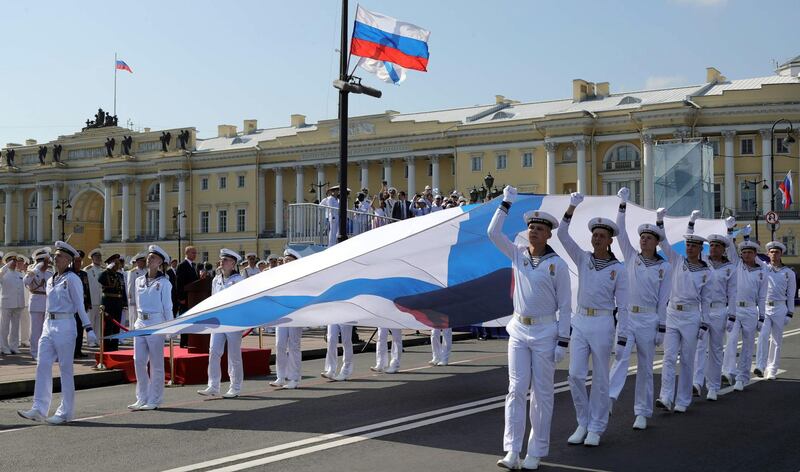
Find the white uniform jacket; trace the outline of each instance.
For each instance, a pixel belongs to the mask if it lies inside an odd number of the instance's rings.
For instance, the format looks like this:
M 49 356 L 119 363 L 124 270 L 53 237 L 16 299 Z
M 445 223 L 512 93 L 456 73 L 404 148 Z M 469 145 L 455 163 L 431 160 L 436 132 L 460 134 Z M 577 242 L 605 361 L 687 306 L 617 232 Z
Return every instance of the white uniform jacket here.
M 173 319 L 171 293 L 172 287 L 168 278 L 163 273 L 158 272 L 155 278 L 150 279 L 147 275 L 137 278 L 135 284 L 135 290 L 136 306 L 138 314 L 138 318 L 136 322 L 136 328 L 152 325 L 161 322 Z
M 45 312 L 46 308 L 46 285 L 48 280 L 53 276 L 53 272 L 48 268 L 45 272 L 35 268 L 25 274 L 23 281 L 31 294 L 29 309 L 30 312 Z
M 84 307 L 84 295 L 82 282 L 77 274 L 71 271 L 61 274 L 55 275 L 48 280 L 46 284 L 46 312 L 56 314 L 72 314 L 77 313 L 84 327 L 85 328 L 91 325 L 90 321 Z
M 15 270 L 11 270 L 8 264 L 0 267 L 0 285 L 1 289 L 0 298 L 0 309 L 11 309 L 22 308 L 26 307 L 25 300 L 24 274 Z

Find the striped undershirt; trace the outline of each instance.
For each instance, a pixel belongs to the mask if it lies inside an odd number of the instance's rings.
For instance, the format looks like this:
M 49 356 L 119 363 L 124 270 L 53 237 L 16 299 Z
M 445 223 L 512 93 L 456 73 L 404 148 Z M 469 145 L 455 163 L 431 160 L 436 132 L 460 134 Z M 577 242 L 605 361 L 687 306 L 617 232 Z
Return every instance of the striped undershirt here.
M 664 260 L 659 256 L 657 254 L 655 258 L 649 258 L 644 256 L 643 254 L 639 253 L 639 259 L 644 263 L 646 267 L 652 267 L 660 264 Z
M 701 261 L 697 263 L 693 263 L 691 262 L 687 259 L 686 261 L 685 259 L 685 264 L 689 271 L 694 272 L 705 270 L 706 270 L 706 265 Z
M 590 254 L 592 264 L 595 270 L 600 271 L 611 265 L 617 261 L 615 258 L 599 259 L 595 258 L 593 254 Z

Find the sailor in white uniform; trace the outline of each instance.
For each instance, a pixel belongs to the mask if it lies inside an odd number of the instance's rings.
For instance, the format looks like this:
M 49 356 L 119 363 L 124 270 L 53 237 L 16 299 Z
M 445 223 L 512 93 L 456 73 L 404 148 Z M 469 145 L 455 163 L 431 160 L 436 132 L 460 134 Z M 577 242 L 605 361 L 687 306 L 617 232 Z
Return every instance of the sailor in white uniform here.
M 685 412 L 692 401 L 692 384 L 697 341 L 708 331 L 708 317 L 710 301 L 710 281 L 713 274 L 708 264 L 702 260 L 701 255 L 705 238 L 692 234 L 685 234 L 684 238 L 686 247 L 686 257 L 677 253 L 666 238 L 660 242 L 660 246 L 673 268 L 672 288 L 667 309 L 665 343 L 661 387 L 659 398 L 655 401 L 658 407 L 679 412 Z M 663 229 L 664 208 L 658 208 L 656 225 Z M 680 375 L 676 392 L 675 384 L 676 366 L 680 355 Z
M 294 389 L 299 388 L 299 383 L 302 377 L 301 368 L 302 355 L 301 348 L 302 327 L 291 327 L 279 326 L 275 328 L 276 362 L 276 380 L 270 382 L 270 386 L 287 389 Z M 287 248 L 284 252 L 284 263 L 289 263 L 300 258 L 299 253 L 293 249 Z
M 234 332 L 212 333 L 209 350 L 208 383 L 207 388 L 197 391 L 198 394 L 209 396 L 216 396 L 220 394 L 221 370 L 221 359 L 227 345 L 228 372 L 230 383 L 228 391 L 224 394 L 222 398 L 235 398 L 240 395 L 243 379 L 243 366 L 241 350 L 243 331 L 232 331 Z M 242 257 L 236 252 L 223 247 L 219 252 L 220 262 L 220 269 L 212 282 L 212 296 L 244 279 L 236 269 Z
M 737 255 L 732 256 L 736 262 L 737 291 L 734 311 L 728 316 L 726 327 L 728 334 L 728 341 L 725 347 L 722 368 L 727 381 L 737 390 L 741 391 L 749 381 L 757 326 L 764 317 L 766 299 L 768 291 L 768 282 L 767 269 L 758 262 L 757 253 L 760 248 L 758 244 L 749 240 L 750 225 L 742 231 L 745 239 L 739 246 L 741 261 Z M 742 340 L 742 349 L 737 361 L 737 346 L 740 335 Z M 720 374 L 715 377 L 717 390 L 721 385 Z M 716 396 L 716 390 L 713 395 L 707 398 L 714 400 Z
M 262 271 L 257 265 L 258 260 L 256 252 L 249 252 L 244 256 L 247 260 L 247 265 L 243 269 L 242 277 L 247 278 L 256 275 Z
M 783 264 L 781 259 L 786 249 L 784 245 L 777 241 L 771 241 L 767 246 L 770 262 L 766 269 L 768 284 L 766 299 L 766 312 L 758 339 L 758 347 L 756 355 L 756 367 L 754 372 L 757 376 L 766 375 L 766 379 L 774 379 L 777 375 L 780 363 L 783 332 L 793 317 L 795 296 L 797 292 L 795 274 L 793 270 Z
M 339 186 L 333 186 L 328 189 L 328 196 L 318 203 L 321 206 L 326 207 L 326 215 L 328 227 L 328 248 L 336 244 L 339 232 L 339 216 L 338 212 L 339 204 Z
M 75 314 L 79 316 L 87 333 L 87 338 L 96 344 L 97 340 L 84 307 L 83 286 L 77 274 L 69 267 L 73 259 L 78 253 L 76 249 L 63 241 L 55 241 L 55 275 L 49 279 L 46 285 L 46 318 L 44 322 L 42 335 L 39 340 L 33 408 L 26 411 L 17 411 L 20 416 L 35 421 L 44 421 L 49 410 L 52 398 L 52 365 L 58 359 L 60 369 L 61 403 L 54 415 L 45 420 L 51 424 L 62 424 L 72 420 L 74 416 L 74 395 L 73 358 L 77 328 Z
M 172 286 L 167 276 L 159 270 L 162 264 L 168 263 L 170 259 L 166 251 L 156 245 L 149 245 L 146 259 L 147 273 L 137 278 L 135 284 L 137 319 L 134 324 L 134 329 L 140 329 L 173 319 L 171 291 Z M 127 407 L 133 410 L 156 410 L 163 402 L 164 382 L 164 346 L 165 336 L 160 334 L 145 335 L 134 338 L 134 364 L 137 381 L 136 390 L 136 402 Z
M 25 307 L 25 297 L 24 274 L 17 270 L 17 264 L 21 265 L 15 253 L 11 252 L 5 254 L 4 264 L 0 269 L 0 353 L 5 354 L 20 354 L 20 326 Z
M 739 259 L 731 238 L 735 221 L 735 217 L 729 217 L 725 219 L 729 235 L 712 234 L 708 235 L 709 250 L 708 257 L 704 257 L 712 273 L 709 288 L 710 299 L 707 334 L 698 339 L 694 363 L 693 392 L 695 396 L 701 396 L 704 383 L 711 395 L 706 396 L 714 398 L 721 385 L 721 373 L 723 358 L 723 346 L 728 317 L 735 313 L 737 300 L 737 267 Z M 693 234 L 695 221 L 700 216 L 700 212 L 696 210 L 691 214 L 687 229 L 687 234 Z
M 572 344 L 568 379 L 576 412 L 578 427 L 568 439 L 568 444 L 583 444 L 587 446 L 598 446 L 601 435 L 607 427 L 610 406 L 609 387 L 610 366 L 608 362 L 613 350 L 615 358 L 619 361 L 627 343 L 628 321 L 628 282 L 625 267 L 611 252 L 611 244 L 620 231 L 614 222 L 606 218 L 595 217 L 590 219 L 588 226 L 591 233 L 592 252 L 583 251 L 569 234 L 569 227 L 575 207 L 583 201 L 583 194 L 571 193 L 570 204 L 558 228 L 558 238 L 577 267 L 579 280 L 577 303 L 579 308 L 572 318 Z M 590 397 L 586 385 L 590 358 L 592 362 L 592 384 Z M 613 312 L 616 307 L 618 315 L 616 344 L 614 344 L 614 319 Z
M 616 223 L 622 232 L 618 239 L 624 258 L 629 283 L 628 332 L 628 342 L 619 361 L 614 362 L 611 369 L 609 394 L 612 401 L 616 401 L 627 379 L 630 355 L 635 344 L 637 352 L 637 366 L 634 408 L 635 420 L 632 428 L 642 430 L 647 427 L 647 418 L 651 417 L 653 412 L 653 364 L 656 346 L 662 345 L 666 328 L 666 310 L 670 292 L 672 267 L 664 258 L 657 254 L 658 244 L 665 237 L 663 230 L 652 224 L 643 224 L 638 227 L 640 253 L 635 250 L 626 233 L 626 210 L 630 192 L 628 188 L 623 188 L 617 193 L 621 200 Z
M 53 272 L 50 268 L 50 255 L 49 248 L 43 248 L 33 252 L 33 258 L 36 262 L 35 266 L 27 272 L 24 278 L 24 283 L 31 294 L 30 303 L 31 331 L 30 339 L 31 355 L 35 361 L 38 355 L 38 343 L 41 336 L 44 325 L 47 298 L 46 293 L 46 285 L 48 280 L 53 276 Z
M 400 368 L 400 362 L 402 351 L 402 330 L 399 328 L 387 328 L 379 327 L 377 333 L 378 338 L 376 342 L 376 365 L 369 369 L 375 372 L 381 372 L 390 374 L 397 373 Z M 391 335 L 392 341 L 391 354 L 391 358 L 389 357 L 388 340 L 389 335 Z
M 137 311 L 136 302 L 135 283 L 138 278 L 146 274 L 146 253 L 138 253 L 133 257 L 133 261 L 134 266 L 128 272 L 126 278 L 126 293 L 128 297 L 128 318 L 127 323 L 131 329 L 134 325 L 138 315 Z
M 552 230 L 559 227 L 557 219 L 548 213 L 535 210 L 526 212 L 523 217 L 527 225 L 527 245 L 515 244 L 502 231 L 507 214 L 517 195 L 516 188 L 508 186 L 503 191 L 503 201 L 491 220 L 487 232 L 490 239 L 501 252 L 511 260 L 514 284 L 513 302 L 514 313 L 506 328 L 509 334 L 508 351 L 509 387 L 505 403 L 505 422 L 503 448 L 507 453 L 496 465 L 510 469 L 537 469 L 541 458 L 548 455 L 554 400 L 554 376 L 556 364 L 564 359 L 570 339 L 571 299 L 569 267 L 546 242 L 552 237 Z M 529 392 L 531 430 L 527 443 L 527 452 L 524 461 L 520 462 L 520 454 L 526 427 L 526 397 Z

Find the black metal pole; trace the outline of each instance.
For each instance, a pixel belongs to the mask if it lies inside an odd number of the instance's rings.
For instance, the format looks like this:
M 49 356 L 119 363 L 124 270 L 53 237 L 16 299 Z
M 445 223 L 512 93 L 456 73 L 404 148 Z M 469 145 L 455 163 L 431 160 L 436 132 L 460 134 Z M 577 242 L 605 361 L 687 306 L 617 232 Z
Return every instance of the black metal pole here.
M 348 141 L 348 91 L 343 87 L 339 92 L 340 149 L 339 174 L 339 232 L 337 242 L 343 241 L 347 239 L 347 183 Z M 348 29 L 348 0 L 342 0 L 341 32 L 340 55 L 340 72 L 339 79 L 345 83 L 348 81 L 347 72 L 347 65 L 348 47 L 347 43 Z

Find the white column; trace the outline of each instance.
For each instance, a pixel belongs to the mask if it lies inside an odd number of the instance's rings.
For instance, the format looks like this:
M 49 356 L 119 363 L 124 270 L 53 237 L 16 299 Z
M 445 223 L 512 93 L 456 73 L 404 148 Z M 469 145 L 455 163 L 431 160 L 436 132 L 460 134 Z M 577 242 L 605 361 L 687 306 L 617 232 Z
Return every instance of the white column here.
M 774 187 L 773 169 L 770 168 L 771 164 L 772 148 L 772 139 L 771 130 L 766 129 L 759 130 L 762 140 L 762 179 L 766 180 L 766 182 L 769 188 L 762 191 L 762 201 L 761 203 L 762 213 L 765 213 L 771 210 L 771 197 Z
M 736 189 L 734 155 L 734 140 L 736 132 L 732 130 L 725 130 L 721 132 L 724 139 L 724 146 L 723 151 L 725 156 L 724 161 L 724 181 L 725 193 L 724 206 L 734 211 L 736 210 L 737 206 L 735 201 Z
M 22 241 L 26 239 L 24 234 L 25 222 L 25 218 L 24 191 L 22 190 L 17 191 L 18 196 L 16 217 L 17 215 L 17 241 Z
M 602 195 L 603 193 L 598 187 L 598 175 L 602 167 L 602 163 L 598 161 L 597 150 L 598 144 L 595 139 L 591 139 L 591 155 L 590 159 L 591 165 L 591 170 L 590 170 L 592 177 L 591 179 L 592 183 L 592 193 L 595 195 Z
M 574 141 L 575 149 L 576 147 L 577 171 L 577 191 L 583 194 L 587 194 L 586 175 L 586 148 L 587 140 L 584 136 Z
M 274 168 L 275 176 L 275 231 L 276 235 L 284 234 L 284 216 L 283 193 L 283 187 L 282 168 Z
M 133 234 L 135 240 L 141 236 L 142 232 L 142 202 L 141 181 L 137 179 L 134 179 L 134 230 Z
M 111 215 L 112 181 L 103 181 L 104 191 L 104 195 L 103 230 L 103 241 L 110 241 L 112 236 L 111 229 Z
M 167 233 L 167 183 L 170 177 L 166 175 L 159 175 L 159 211 L 158 232 L 159 240 L 165 240 Z
M 547 193 L 552 195 L 557 193 L 556 187 L 555 166 L 555 157 L 557 146 L 557 144 L 553 142 L 545 142 L 546 156 L 546 179 Z
M 10 246 L 12 243 L 12 206 L 13 190 L 9 187 L 4 188 L 5 196 L 5 213 L 4 236 L 4 241 L 6 246 Z
M 130 183 L 132 182 L 132 178 L 128 177 L 121 178 L 122 188 L 121 215 L 121 226 L 120 235 L 122 243 L 130 240 L 129 223 L 130 203 L 129 205 L 130 195 Z
M 296 178 L 296 186 L 295 199 L 296 203 L 304 203 L 304 172 L 302 166 L 296 166 L 294 167 Z
M 384 171 L 384 179 L 387 183 L 387 187 L 391 187 L 392 185 L 391 164 L 391 160 L 389 159 L 384 159 L 382 160 Z
M 257 179 L 258 183 L 257 187 L 258 195 L 258 215 L 259 235 L 266 233 L 266 216 L 267 214 L 266 193 L 268 173 L 266 169 L 258 169 Z
M 406 157 L 405 160 L 407 167 L 408 171 L 407 188 L 407 195 L 410 200 L 416 192 L 416 176 L 415 159 L 412 155 L 411 157 Z
M 323 184 L 326 182 L 325 177 L 324 164 L 316 164 L 317 176 L 317 184 Z M 324 191 L 319 188 L 315 188 L 315 191 L 322 193 L 321 195 L 318 195 L 318 199 L 321 200 L 324 198 Z
M 359 162 L 361 172 L 361 176 L 360 181 L 361 188 L 369 188 L 369 161 L 364 160 Z
M 186 223 L 188 216 L 188 212 L 186 206 L 186 181 L 188 177 L 188 173 L 183 172 L 176 175 L 178 182 L 178 210 L 184 212 L 183 216 L 178 216 L 179 235 L 183 240 L 186 236 Z
M 653 154 L 654 136 L 651 134 L 642 134 L 641 138 L 643 145 L 642 168 L 642 201 L 644 208 L 653 209 L 655 204 L 654 196 L 653 173 Z
M 61 183 L 53 183 L 51 190 L 52 194 L 51 209 L 52 213 L 51 218 L 51 240 L 54 241 L 58 240 L 60 237 L 60 222 L 58 218 L 59 214 L 58 206 L 60 198 L 60 193 Z
M 45 188 L 44 184 L 37 184 L 36 188 L 37 200 L 37 210 L 36 235 L 36 239 L 35 237 L 37 243 L 42 243 L 45 241 L 44 236 L 44 212 Z
M 440 164 L 439 160 L 440 160 L 439 156 L 431 156 L 432 172 L 432 180 L 431 185 L 432 189 L 438 189 L 441 193 L 440 184 Z

